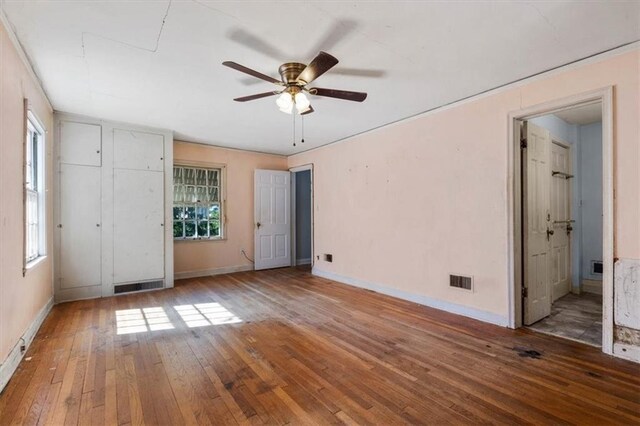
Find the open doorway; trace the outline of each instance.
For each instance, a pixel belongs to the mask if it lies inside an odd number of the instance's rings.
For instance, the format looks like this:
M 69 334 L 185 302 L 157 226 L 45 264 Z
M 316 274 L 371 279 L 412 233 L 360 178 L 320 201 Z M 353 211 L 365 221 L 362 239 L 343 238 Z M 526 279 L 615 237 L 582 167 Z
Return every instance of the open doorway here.
M 313 262 L 313 173 L 312 166 L 308 165 L 295 168 L 290 170 L 292 178 L 292 265 L 297 266 L 310 268 Z
M 602 346 L 602 269 L 603 259 L 602 219 L 602 114 L 600 101 L 533 118 L 523 122 L 522 133 L 539 145 L 537 153 L 527 148 L 522 157 L 523 171 L 522 185 L 527 198 L 522 201 L 526 209 L 523 213 L 529 226 L 523 230 L 530 233 L 524 240 L 531 246 L 525 248 L 524 262 L 546 262 L 549 290 L 543 293 L 532 283 L 526 286 L 528 290 L 533 287 L 531 296 L 524 299 L 524 324 L 537 331 L 567 338 L 596 346 Z M 524 265 L 530 279 L 535 277 L 544 265 Z M 535 239 L 540 227 L 545 228 L 541 246 Z M 551 303 L 543 301 L 547 294 Z M 534 307 L 536 303 L 544 303 L 544 306 Z M 540 174 L 547 174 L 547 180 Z M 540 192 L 535 194 L 527 189 Z
M 512 113 L 514 152 L 513 161 L 514 183 L 513 192 L 513 274 L 511 321 L 512 327 L 526 326 L 533 330 L 601 347 L 607 354 L 612 352 L 613 261 L 611 121 L 610 90 L 603 90 L 570 100 L 534 107 L 517 115 Z

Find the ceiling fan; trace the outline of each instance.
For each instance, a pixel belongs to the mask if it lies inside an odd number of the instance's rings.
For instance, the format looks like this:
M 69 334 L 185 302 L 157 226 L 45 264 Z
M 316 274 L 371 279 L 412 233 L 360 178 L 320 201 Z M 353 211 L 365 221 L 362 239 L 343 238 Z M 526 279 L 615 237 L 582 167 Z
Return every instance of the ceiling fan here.
M 281 81 L 231 61 L 223 62 L 223 65 L 271 83 L 285 87 L 281 90 L 277 90 L 233 99 L 238 102 L 244 102 L 280 94 L 276 102 L 281 112 L 289 114 L 293 113 L 294 105 L 298 114 L 303 115 L 308 114 L 314 111 L 305 93 L 312 95 L 361 102 L 366 99 L 368 93 L 314 87 L 308 89 L 308 85 L 336 65 L 340 61 L 328 53 L 322 51 L 307 65 L 295 62 L 284 63 L 279 68 Z

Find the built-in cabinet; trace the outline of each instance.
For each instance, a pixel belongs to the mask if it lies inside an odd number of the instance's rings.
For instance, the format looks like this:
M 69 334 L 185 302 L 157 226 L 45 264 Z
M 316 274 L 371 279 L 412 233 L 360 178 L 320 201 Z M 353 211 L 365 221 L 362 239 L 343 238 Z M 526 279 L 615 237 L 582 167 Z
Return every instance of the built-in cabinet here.
M 171 228 L 172 173 L 172 152 L 173 138 L 171 132 L 143 128 L 64 114 L 57 114 L 56 175 L 54 221 L 56 225 L 55 240 L 55 299 L 61 301 L 108 296 L 123 291 L 173 286 L 173 250 Z

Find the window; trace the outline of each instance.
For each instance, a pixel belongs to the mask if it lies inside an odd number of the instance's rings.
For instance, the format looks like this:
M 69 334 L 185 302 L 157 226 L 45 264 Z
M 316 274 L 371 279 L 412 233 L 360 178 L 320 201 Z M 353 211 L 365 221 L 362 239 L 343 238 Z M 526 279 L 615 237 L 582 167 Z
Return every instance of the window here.
M 45 244 L 44 193 L 44 131 L 30 111 L 27 120 L 25 155 L 25 180 L 24 184 L 25 190 L 25 264 L 29 264 L 45 254 Z
M 173 178 L 174 186 L 173 231 L 174 239 L 188 240 L 219 239 L 223 236 L 223 223 L 221 219 L 223 216 L 221 199 L 222 177 L 222 168 L 202 168 L 182 166 L 175 166 Z

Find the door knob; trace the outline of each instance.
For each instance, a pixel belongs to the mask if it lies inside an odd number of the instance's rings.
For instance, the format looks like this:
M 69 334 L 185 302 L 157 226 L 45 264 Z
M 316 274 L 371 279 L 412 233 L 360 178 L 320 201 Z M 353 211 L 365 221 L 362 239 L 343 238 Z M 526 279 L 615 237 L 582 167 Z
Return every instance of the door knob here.
M 258 223 L 256 224 L 258 229 L 261 227 L 261 223 L 260 222 L 256 222 Z
M 555 231 L 549 228 L 547 228 L 547 239 L 550 240 L 550 236 L 554 235 Z

